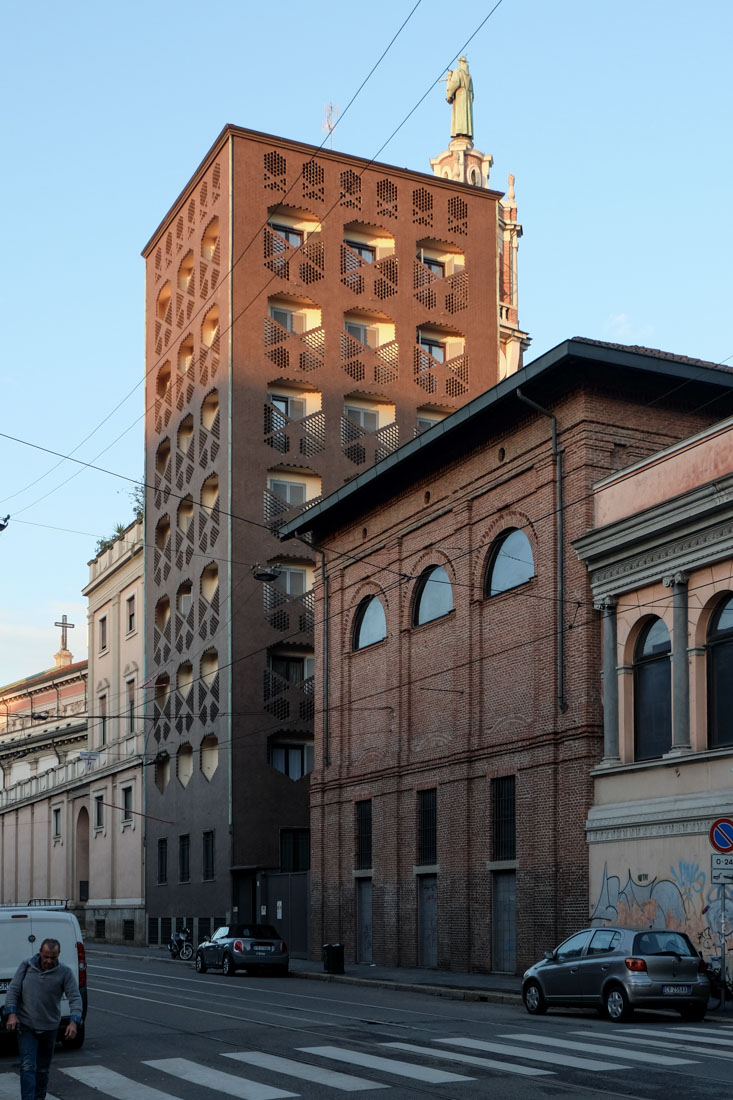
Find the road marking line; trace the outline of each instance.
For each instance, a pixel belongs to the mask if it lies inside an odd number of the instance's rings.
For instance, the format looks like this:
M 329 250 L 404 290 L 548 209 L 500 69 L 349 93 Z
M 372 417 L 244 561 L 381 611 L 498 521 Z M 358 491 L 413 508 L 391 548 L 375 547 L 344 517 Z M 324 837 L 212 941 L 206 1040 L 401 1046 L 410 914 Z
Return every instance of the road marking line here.
M 510 1073 L 514 1073 L 527 1076 L 552 1075 L 554 1071 L 539 1069 L 534 1067 L 519 1065 L 501 1061 L 452 1052 L 437 1050 L 413 1044 L 397 1042 L 387 1042 L 379 1045 L 414 1053 L 426 1055 L 433 1058 L 453 1061 L 484 1068 L 495 1069 Z
M 651 1048 L 668 1049 L 693 1053 L 724 1059 L 733 1059 L 733 1050 L 720 1050 L 716 1047 L 711 1049 L 706 1049 L 696 1045 L 691 1045 L 687 1037 L 682 1037 L 682 1041 L 675 1042 L 671 1037 L 667 1040 L 645 1038 L 643 1035 L 614 1035 L 610 1034 L 604 1036 L 604 1041 L 629 1042 L 647 1046 Z M 591 1038 L 597 1037 L 597 1033 L 593 1031 L 579 1031 L 572 1032 L 577 1035 Z
M 640 1032 L 636 1030 L 636 1034 L 659 1036 L 669 1039 L 678 1037 L 687 1042 L 694 1040 L 710 1044 L 733 1048 L 733 1038 L 722 1038 L 715 1036 L 708 1037 L 703 1029 L 698 1030 L 690 1028 L 651 1029 L 646 1027 Z M 634 1029 L 621 1029 L 621 1033 L 625 1036 L 631 1033 Z
M 439 1084 L 443 1083 L 474 1080 L 474 1078 L 420 1066 L 415 1064 L 365 1054 L 357 1051 L 330 1046 L 298 1048 L 301 1052 L 382 1071 L 424 1082 Z
M 257 1051 L 225 1053 L 221 1056 L 269 1070 L 345 1091 L 356 1091 L 389 1088 L 390 1086 L 354 1076 Z
M 60 1070 L 65 1074 L 75 1079 L 87 1087 L 103 1092 L 117 1100 L 178 1100 L 173 1094 L 167 1093 L 125 1077 L 100 1065 L 93 1065 Z
M 498 1036 L 501 1038 L 511 1039 L 523 1042 L 544 1044 L 554 1047 L 609 1055 L 609 1048 L 595 1043 L 581 1043 L 528 1033 L 515 1033 Z M 624 1049 L 622 1053 L 612 1052 L 616 1057 L 622 1057 L 627 1060 L 657 1065 L 673 1065 L 696 1064 L 693 1059 L 676 1058 L 658 1054 L 647 1054 L 643 1052 L 634 1050 L 628 1051 Z
M 246 1100 L 276 1100 L 280 1098 L 297 1097 L 298 1094 L 279 1089 L 201 1065 L 188 1059 L 178 1058 L 145 1061 L 144 1064 L 194 1084 L 222 1092 L 226 1096 Z
M 534 1061 L 596 1071 L 615 1070 L 628 1068 L 623 1065 L 611 1062 L 594 1059 L 586 1059 L 558 1053 L 538 1052 L 529 1055 L 525 1050 L 509 1044 L 504 1044 L 466 1038 L 454 1038 L 450 1039 L 439 1039 L 438 1042 L 473 1049 L 515 1056 L 519 1053 L 524 1058 Z

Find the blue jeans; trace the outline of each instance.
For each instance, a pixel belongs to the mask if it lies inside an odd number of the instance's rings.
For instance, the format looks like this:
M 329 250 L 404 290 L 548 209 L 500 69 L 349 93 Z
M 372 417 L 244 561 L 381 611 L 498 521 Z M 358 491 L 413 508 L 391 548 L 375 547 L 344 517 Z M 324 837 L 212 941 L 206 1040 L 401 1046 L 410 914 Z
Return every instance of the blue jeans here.
M 18 1024 L 18 1042 L 20 1057 L 20 1070 L 21 1100 L 45 1100 L 50 1067 L 57 1036 L 57 1029 L 49 1030 L 37 1030 Z

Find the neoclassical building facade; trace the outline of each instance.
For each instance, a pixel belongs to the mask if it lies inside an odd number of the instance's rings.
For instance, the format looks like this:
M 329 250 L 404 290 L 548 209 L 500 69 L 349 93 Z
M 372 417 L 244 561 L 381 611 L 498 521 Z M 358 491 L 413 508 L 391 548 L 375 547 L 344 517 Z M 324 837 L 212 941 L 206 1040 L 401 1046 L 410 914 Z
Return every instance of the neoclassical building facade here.
M 602 611 L 603 656 L 604 754 L 593 774 L 594 794 L 586 825 L 589 848 L 591 915 L 595 921 L 654 925 L 685 929 L 705 955 L 719 954 L 723 937 L 733 951 L 733 873 L 722 872 L 709 836 L 712 823 L 733 811 L 733 423 L 728 419 L 596 484 L 593 491 L 594 528 L 574 545 L 588 567 L 596 606 Z

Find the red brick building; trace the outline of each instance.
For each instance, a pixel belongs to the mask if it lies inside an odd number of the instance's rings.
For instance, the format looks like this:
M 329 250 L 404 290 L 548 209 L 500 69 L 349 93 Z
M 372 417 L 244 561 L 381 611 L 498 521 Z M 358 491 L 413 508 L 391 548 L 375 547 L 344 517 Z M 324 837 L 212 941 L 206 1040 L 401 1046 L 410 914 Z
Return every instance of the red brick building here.
M 586 567 L 571 544 L 593 524 L 591 486 L 603 477 L 717 420 L 733 408 L 733 373 L 669 354 L 573 339 L 526 366 L 283 527 L 282 536 L 308 538 L 321 552 L 323 574 L 316 587 L 316 763 L 311 779 L 312 943 L 342 941 L 348 960 L 457 969 L 518 971 L 588 919 L 588 859 L 584 826 L 594 792 L 590 772 L 603 753 L 600 633 Z
M 418 173 L 227 125 L 146 245 L 146 528 L 153 546 L 146 564 L 146 683 L 149 687 L 146 892 L 150 939 L 166 938 L 173 921 L 191 923 L 199 939 L 225 918 L 277 917 L 265 878 L 307 872 L 309 845 L 308 777 L 313 760 L 313 551 L 307 546 L 279 544 L 276 528 L 301 508 L 333 490 L 519 367 L 526 336 L 517 328 L 516 245 L 520 232 L 513 198 L 488 189 L 489 158 L 471 154 L 471 141 L 438 157 L 434 175 Z M 285 903 L 282 928 L 295 952 L 306 947 L 297 927 L 288 922 L 295 906 L 306 913 L 306 892 Z M 279 880 L 274 898 L 291 898 L 297 883 Z M 475 187 L 466 183 L 468 170 L 477 172 Z

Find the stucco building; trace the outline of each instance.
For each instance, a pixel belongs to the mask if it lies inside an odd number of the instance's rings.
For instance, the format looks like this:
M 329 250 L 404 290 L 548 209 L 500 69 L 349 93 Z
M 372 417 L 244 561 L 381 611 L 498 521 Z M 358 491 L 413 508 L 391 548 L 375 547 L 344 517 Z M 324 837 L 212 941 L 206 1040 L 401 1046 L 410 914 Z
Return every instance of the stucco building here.
M 733 813 L 733 426 L 728 419 L 599 482 L 593 488 L 593 528 L 575 546 L 589 570 L 593 594 L 603 618 L 604 753 L 593 773 L 593 801 L 587 818 L 591 913 L 596 922 L 643 924 L 684 929 L 706 956 L 719 954 L 723 937 L 733 954 L 733 861 L 718 858 L 715 868 L 709 833 L 714 821 Z
M 322 559 L 316 583 L 316 738 L 311 790 L 313 944 L 341 941 L 351 961 L 458 969 L 518 971 L 588 920 L 589 877 L 585 825 L 598 782 L 592 774 L 603 753 L 599 621 L 587 572 L 572 545 L 593 526 L 594 486 L 601 478 L 705 427 L 733 408 L 733 372 L 665 353 L 574 339 L 528 364 L 283 527 L 283 537 L 311 538 Z
M 308 543 L 279 544 L 278 525 L 332 491 L 520 366 L 527 337 L 517 326 L 516 247 L 520 232 L 514 198 L 488 189 L 489 159 L 464 138 L 439 157 L 431 176 L 227 125 L 146 245 L 146 513 L 153 549 L 147 561 L 146 673 L 154 766 L 147 770 L 147 900 L 151 943 L 165 938 L 173 923 L 191 922 L 198 938 L 226 917 L 277 919 L 293 951 L 305 951 L 309 844 L 309 775 L 313 766 L 314 583 L 317 565 Z
M 62 645 L 55 657 L 56 667 L 0 689 L 0 767 L 3 773 L 0 794 L 0 899 L 5 903 L 47 898 L 64 899 L 77 915 L 87 940 L 144 941 L 142 764 L 144 747 L 143 719 L 139 701 L 143 660 L 141 612 L 143 600 L 143 523 L 137 520 L 89 563 L 90 580 L 83 593 L 89 598 L 89 661 L 74 662 L 66 643 L 69 625 L 62 616 Z

